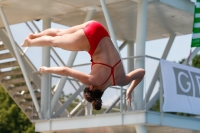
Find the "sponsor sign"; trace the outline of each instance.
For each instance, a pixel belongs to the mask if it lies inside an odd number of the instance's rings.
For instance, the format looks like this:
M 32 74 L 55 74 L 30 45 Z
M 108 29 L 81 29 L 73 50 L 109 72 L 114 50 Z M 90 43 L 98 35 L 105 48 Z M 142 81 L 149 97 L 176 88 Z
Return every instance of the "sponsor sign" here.
M 200 115 L 200 69 L 179 64 L 171 62 L 165 60 L 161 60 L 160 63 L 161 68 L 162 78 L 164 93 L 164 100 L 163 111 L 168 112 L 181 112 Z

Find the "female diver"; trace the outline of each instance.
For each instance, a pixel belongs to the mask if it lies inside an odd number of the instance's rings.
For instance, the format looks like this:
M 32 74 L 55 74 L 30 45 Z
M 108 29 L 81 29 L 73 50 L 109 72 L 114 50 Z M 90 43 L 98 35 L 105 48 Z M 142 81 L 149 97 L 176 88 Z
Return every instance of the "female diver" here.
M 43 47 L 48 46 L 58 47 L 65 50 L 76 51 L 87 51 L 90 55 L 92 64 L 91 69 L 91 73 L 87 74 L 81 72 L 67 67 L 40 67 L 40 72 L 45 73 L 52 73 L 60 75 L 69 76 L 75 78 L 81 82 L 87 86 L 84 90 L 84 96 L 87 101 L 92 103 L 93 109 L 100 110 L 102 105 L 102 101 L 101 98 L 105 90 L 110 86 L 116 86 L 114 85 L 124 86 L 132 82 L 127 90 L 126 94 L 126 98 L 131 106 L 131 93 L 136 86 L 140 83 L 143 78 L 145 74 L 145 70 L 141 68 L 135 70 L 127 74 L 125 74 L 122 62 L 118 53 L 111 40 L 107 31 L 99 22 L 93 20 L 82 24 L 72 27 L 68 29 L 53 29 L 53 28 L 45 30 L 40 33 L 36 34 L 31 34 L 26 38 L 21 46 L 24 47 L 39 46 Z

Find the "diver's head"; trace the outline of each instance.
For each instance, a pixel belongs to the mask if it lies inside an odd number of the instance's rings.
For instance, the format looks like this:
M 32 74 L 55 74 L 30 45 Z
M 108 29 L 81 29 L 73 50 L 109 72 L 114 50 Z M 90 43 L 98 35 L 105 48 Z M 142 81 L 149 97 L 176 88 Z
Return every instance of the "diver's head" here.
M 85 88 L 84 91 L 84 96 L 87 101 L 92 103 L 93 109 L 97 110 L 101 110 L 102 103 L 102 99 L 101 98 L 103 94 L 103 92 L 93 86 L 89 86 Z

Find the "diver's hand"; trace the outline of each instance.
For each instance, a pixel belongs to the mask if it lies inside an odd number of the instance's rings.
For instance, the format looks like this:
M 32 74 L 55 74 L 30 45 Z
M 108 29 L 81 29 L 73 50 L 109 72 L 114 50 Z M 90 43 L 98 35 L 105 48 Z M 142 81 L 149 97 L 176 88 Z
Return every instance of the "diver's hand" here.
M 131 108 L 131 99 L 132 101 L 131 92 L 129 88 L 126 92 L 126 99 L 128 102 L 128 104 Z
M 47 70 L 48 68 L 44 66 L 43 66 L 39 68 L 39 71 L 42 73 L 48 73 Z

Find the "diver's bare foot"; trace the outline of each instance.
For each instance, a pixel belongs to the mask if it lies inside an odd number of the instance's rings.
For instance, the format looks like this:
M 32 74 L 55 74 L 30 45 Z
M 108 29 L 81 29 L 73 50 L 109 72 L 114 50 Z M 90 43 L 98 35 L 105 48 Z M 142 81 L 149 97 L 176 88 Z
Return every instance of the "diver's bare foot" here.
M 26 38 L 22 44 L 21 43 L 21 47 L 29 47 L 29 38 Z
M 29 36 L 30 39 L 33 39 L 34 37 L 33 33 L 30 33 Z
M 38 37 L 37 34 L 36 32 L 36 34 L 30 33 L 29 36 L 30 39 L 34 39 Z

